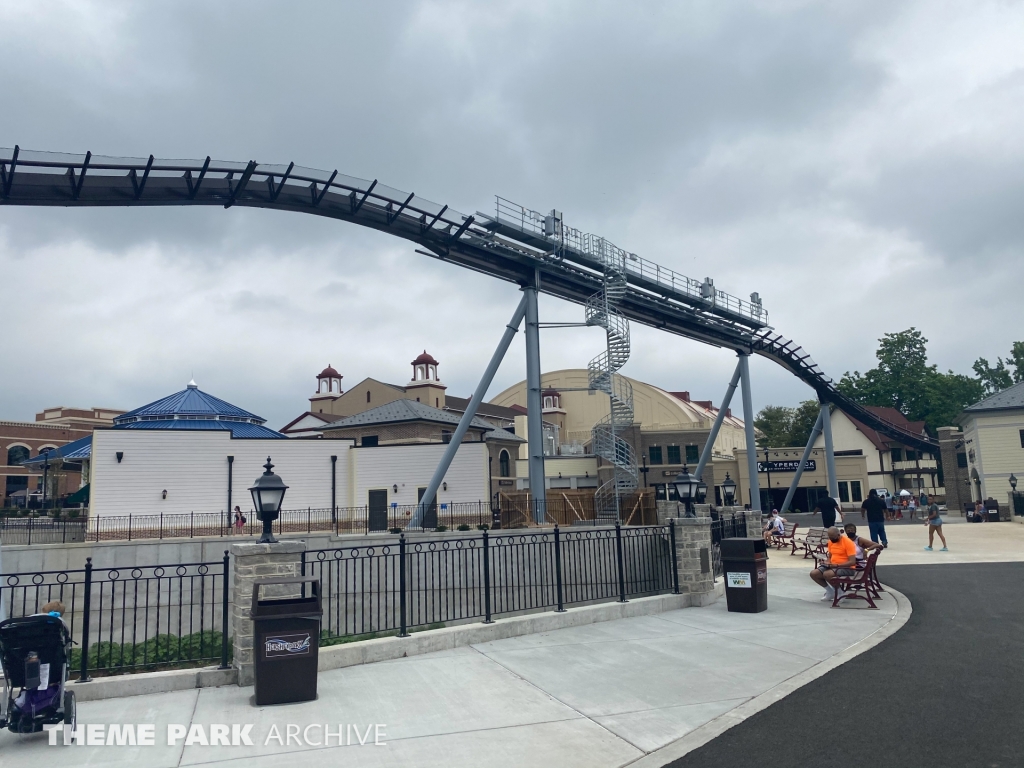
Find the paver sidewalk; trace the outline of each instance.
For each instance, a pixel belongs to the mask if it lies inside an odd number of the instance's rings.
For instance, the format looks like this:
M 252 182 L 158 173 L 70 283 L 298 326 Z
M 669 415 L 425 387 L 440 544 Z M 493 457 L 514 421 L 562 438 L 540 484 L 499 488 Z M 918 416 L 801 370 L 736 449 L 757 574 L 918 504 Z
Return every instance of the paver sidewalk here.
M 81 703 L 79 723 L 155 723 L 157 746 L 49 747 L 43 737 L 19 738 L 6 732 L 0 734 L 0 763 L 60 756 L 66 765 L 160 767 L 185 765 L 294 766 L 304 751 L 319 764 L 338 766 L 623 766 L 667 744 L 871 635 L 894 618 L 896 601 L 886 595 L 879 611 L 856 608 L 830 609 L 802 572 L 782 570 L 769 574 L 770 611 L 754 615 L 727 613 L 724 598 L 707 608 L 693 608 L 507 639 L 432 654 L 321 673 L 318 702 L 256 709 L 249 703 L 252 688 L 227 687 Z M 323 729 L 313 726 L 299 745 L 265 741 L 275 725 L 284 738 L 289 724 L 300 727 L 323 723 L 356 725 L 362 735 L 371 724 L 383 724 L 386 745 L 314 745 L 323 739 Z M 253 746 L 166 745 L 167 725 L 214 724 L 252 724 Z

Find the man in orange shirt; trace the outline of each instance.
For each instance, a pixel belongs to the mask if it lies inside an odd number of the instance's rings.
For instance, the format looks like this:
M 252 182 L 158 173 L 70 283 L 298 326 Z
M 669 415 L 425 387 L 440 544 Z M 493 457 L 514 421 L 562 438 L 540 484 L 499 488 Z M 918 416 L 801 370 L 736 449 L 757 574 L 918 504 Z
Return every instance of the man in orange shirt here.
M 821 600 L 833 601 L 835 594 L 835 586 L 831 583 L 839 576 L 853 576 L 856 571 L 856 546 L 851 540 L 843 535 L 837 527 L 831 527 L 827 530 L 829 559 L 827 563 L 823 562 L 818 564 L 810 574 L 811 578 L 820 586 L 825 587 L 825 593 Z

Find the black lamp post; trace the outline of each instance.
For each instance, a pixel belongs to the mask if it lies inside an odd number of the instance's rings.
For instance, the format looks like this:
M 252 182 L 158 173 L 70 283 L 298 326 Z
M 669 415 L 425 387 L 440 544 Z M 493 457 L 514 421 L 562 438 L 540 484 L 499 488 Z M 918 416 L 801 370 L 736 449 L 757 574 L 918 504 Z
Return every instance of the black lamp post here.
M 1016 492 L 1017 482 L 1017 478 L 1012 473 L 1009 478 L 1009 482 L 1011 486 L 1012 491 Z
M 285 492 L 288 488 L 278 476 L 272 472 L 273 467 L 269 455 L 265 466 L 265 472 L 256 480 L 254 485 L 249 489 L 253 499 L 254 507 L 263 524 L 263 532 L 257 543 L 277 543 L 272 533 L 272 524 L 274 520 L 278 519 Z
M 674 481 L 678 499 L 683 502 L 687 517 L 693 516 L 693 501 L 698 489 L 699 482 L 695 476 L 690 474 L 685 464 L 683 469 L 676 477 Z
M 727 471 L 726 477 L 722 484 L 725 506 L 733 506 L 735 497 L 736 484 L 734 480 L 733 481 Z
M 48 482 L 48 476 L 50 449 L 46 449 L 44 452 L 44 471 L 43 484 L 42 507 L 45 511 L 47 502 Z
M 702 479 L 698 483 L 695 499 L 697 503 L 705 503 L 708 487 L 706 483 Z

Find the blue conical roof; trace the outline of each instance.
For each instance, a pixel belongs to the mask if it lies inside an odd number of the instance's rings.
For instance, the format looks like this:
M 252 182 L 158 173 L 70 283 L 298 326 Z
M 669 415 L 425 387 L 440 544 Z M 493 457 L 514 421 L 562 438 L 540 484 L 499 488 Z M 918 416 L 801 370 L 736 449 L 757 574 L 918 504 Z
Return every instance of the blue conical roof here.
M 198 430 L 230 430 L 235 438 L 276 438 L 285 436 L 264 426 L 265 419 L 198 389 L 194 382 L 190 382 L 186 389 L 116 417 L 114 421 L 114 429 L 175 429 Z

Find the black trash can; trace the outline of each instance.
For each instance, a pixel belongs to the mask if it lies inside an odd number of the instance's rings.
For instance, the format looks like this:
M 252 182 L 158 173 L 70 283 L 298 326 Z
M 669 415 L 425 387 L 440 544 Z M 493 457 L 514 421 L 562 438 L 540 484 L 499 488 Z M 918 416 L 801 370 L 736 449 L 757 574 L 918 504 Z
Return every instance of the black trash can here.
M 317 696 L 317 676 L 318 654 L 322 608 L 319 579 L 315 577 L 287 577 L 261 580 L 254 585 L 251 614 L 254 624 L 254 662 L 255 704 L 259 706 L 315 700 Z M 291 587 L 302 595 L 298 597 L 275 597 L 259 594 L 274 586 Z
M 728 610 L 732 612 L 761 612 L 767 610 L 767 557 L 766 544 L 763 538 L 752 537 L 746 538 L 735 537 L 723 539 L 721 543 L 721 555 Z

